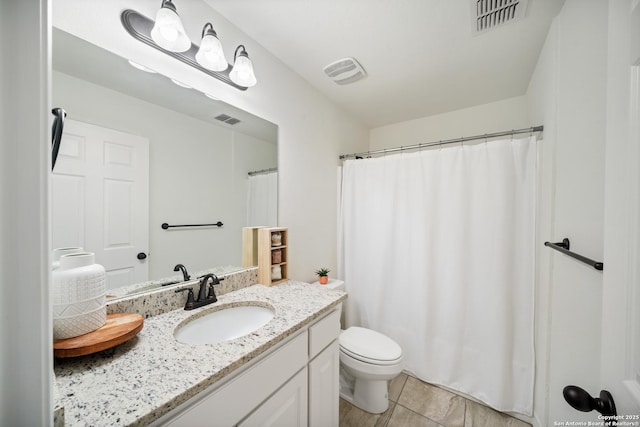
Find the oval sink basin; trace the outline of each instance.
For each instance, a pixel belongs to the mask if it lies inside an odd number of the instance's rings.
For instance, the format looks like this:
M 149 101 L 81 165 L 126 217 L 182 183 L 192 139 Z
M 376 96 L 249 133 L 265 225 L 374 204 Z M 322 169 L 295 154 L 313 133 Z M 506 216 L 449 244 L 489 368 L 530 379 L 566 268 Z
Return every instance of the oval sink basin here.
M 175 339 L 180 343 L 193 345 L 217 343 L 230 340 L 244 336 L 258 329 L 266 324 L 273 318 L 275 314 L 274 310 L 263 306 L 249 305 L 244 306 L 234 306 L 218 310 L 204 315 L 193 320 L 187 320 L 176 327 L 174 334 Z

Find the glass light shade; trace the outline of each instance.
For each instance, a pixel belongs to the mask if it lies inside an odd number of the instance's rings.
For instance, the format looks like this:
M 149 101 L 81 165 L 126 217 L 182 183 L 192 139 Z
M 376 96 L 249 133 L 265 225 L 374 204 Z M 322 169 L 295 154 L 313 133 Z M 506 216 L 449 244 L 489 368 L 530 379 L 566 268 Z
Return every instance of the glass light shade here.
M 227 69 L 228 64 L 224 56 L 222 45 L 218 38 L 212 34 L 205 34 L 201 41 L 201 45 L 195 57 L 196 61 L 204 68 L 214 71 L 223 71 Z
M 154 42 L 164 49 L 174 52 L 183 52 L 188 50 L 191 46 L 191 42 L 186 33 L 180 18 L 175 11 L 168 7 L 163 6 L 157 13 L 155 23 L 150 35 Z
M 254 72 L 251 60 L 250 60 L 245 52 L 241 52 L 237 57 L 234 64 L 232 69 L 229 75 L 230 79 L 235 83 L 240 86 L 246 87 L 250 87 L 254 86 L 257 82 Z
M 144 71 L 150 73 L 155 73 L 157 72 L 147 67 L 130 60 L 127 61 L 131 64 L 130 65 L 139 70 Z
M 189 89 L 192 89 L 192 87 L 179 81 L 172 78 L 170 80 L 175 84 L 181 87 Z

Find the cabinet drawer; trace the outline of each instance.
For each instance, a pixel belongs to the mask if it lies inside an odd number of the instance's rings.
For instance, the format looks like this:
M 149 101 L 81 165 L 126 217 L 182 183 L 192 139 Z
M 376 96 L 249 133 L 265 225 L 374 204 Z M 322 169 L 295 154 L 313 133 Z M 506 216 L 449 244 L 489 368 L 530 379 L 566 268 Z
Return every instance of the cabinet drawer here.
M 237 424 L 240 420 L 269 397 L 273 392 L 307 364 L 307 332 L 300 334 L 282 347 L 269 354 L 261 361 L 211 393 L 203 397 L 197 396 L 190 401 L 185 402 L 181 412 L 170 420 L 161 425 L 192 427 L 214 425 L 229 426 Z
M 309 328 L 309 359 L 313 358 L 328 345 L 337 338 L 340 332 L 340 319 L 341 309 L 336 309 Z

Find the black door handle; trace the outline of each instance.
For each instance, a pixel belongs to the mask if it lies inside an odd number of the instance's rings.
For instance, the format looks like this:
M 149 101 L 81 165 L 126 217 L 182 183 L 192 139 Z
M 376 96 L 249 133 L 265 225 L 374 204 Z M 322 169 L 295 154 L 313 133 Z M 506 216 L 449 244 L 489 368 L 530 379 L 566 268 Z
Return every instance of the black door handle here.
M 137 259 L 142 260 L 146 259 L 147 257 L 147 255 L 143 252 L 141 252 L 137 254 Z

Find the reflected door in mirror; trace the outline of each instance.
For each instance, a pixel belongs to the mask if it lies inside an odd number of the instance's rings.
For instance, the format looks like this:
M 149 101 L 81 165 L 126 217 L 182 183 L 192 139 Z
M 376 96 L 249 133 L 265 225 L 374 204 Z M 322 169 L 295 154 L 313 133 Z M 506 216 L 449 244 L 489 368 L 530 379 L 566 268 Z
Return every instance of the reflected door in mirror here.
M 107 290 L 129 284 L 148 280 L 148 264 L 146 259 L 139 259 L 136 254 L 148 251 L 149 159 L 149 142 L 146 138 L 69 119 L 66 122 L 58 159 L 52 178 L 52 247 L 78 246 L 95 253 L 96 262 L 104 266 L 107 273 Z

